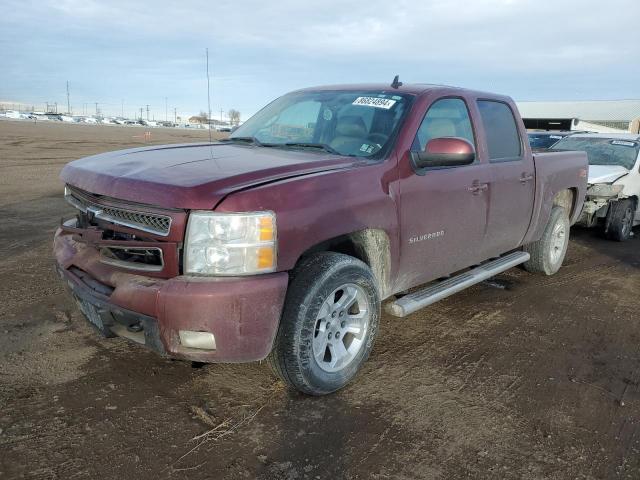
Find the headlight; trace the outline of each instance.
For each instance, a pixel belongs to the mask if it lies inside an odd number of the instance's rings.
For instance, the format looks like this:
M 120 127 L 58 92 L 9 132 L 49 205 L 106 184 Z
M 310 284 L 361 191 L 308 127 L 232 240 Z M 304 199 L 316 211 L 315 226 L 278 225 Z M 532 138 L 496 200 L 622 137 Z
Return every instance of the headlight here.
M 273 272 L 276 268 L 276 229 L 275 214 L 271 212 L 237 213 L 221 213 L 194 211 L 189 215 L 185 244 L 185 255 L 184 268 L 185 274 L 206 275 L 243 275 Z
M 587 195 L 597 197 L 612 197 L 616 196 L 621 193 L 623 189 L 623 185 L 601 184 L 595 184 L 587 188 Z

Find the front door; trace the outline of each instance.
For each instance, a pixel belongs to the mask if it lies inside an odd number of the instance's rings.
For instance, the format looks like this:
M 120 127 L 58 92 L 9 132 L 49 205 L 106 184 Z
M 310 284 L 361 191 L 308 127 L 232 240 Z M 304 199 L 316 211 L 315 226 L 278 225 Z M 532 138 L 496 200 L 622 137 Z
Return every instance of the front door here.
M 402 159 L 404 171 L 409 172 L 400 182 L 401 199 L 400 204 L 400 268 L 398 274 L 398 289 L 403 289 L 435 279 L 484 260 L 482 245 L 488 216 L 488 198 L 491 180 L 491 166 L 478 157 L 473 164 L 463 166 L 418 170 L 406 167 L 412 163 L 409 151 Z M 476 142 L 467 106 L 463 98 L 448 98 L 437 99 L 430 107 L 419 128 L 411 150 L 416 151 L 423 150 L 429 140 L 442 137 L 462 137 L 475 146 Z

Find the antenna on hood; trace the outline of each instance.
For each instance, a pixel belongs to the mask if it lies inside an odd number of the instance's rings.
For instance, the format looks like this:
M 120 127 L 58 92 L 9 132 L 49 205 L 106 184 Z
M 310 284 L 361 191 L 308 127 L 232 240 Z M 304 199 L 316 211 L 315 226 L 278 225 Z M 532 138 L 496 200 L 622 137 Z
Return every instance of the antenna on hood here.
M 402 87 L 403 83 L 399 81 L 399 75 L 396 75 L 394 78 L 392 84 L 391 82 L 391 87 L 395 89 L 398 89 L 401 85 Z

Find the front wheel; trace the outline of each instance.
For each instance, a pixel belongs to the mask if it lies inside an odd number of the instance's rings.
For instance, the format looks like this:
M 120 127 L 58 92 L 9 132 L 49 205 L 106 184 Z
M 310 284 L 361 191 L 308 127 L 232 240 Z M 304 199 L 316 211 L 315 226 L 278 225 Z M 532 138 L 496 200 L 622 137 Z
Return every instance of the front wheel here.
M 543 234 L 539 240 L 523 247 L 523 251 L 530 253 L 530 259 L 522 265 L 528 272 L 539 273 L 550 275 L 555 274 L 561 266 L 567 251 L 569 237 L 570 223 L 566 210 L 562 207 L 556 205 L 552 210 Z
M 631 236 L 635 213 L 635 205 L 632 199 L 624 199 L 613 203 L 610 207 L 609 218 L 607 219 L 608 223 L 606 234 L 607 238 L 617 241 L 627 241 Z
M 302 261 L 293 272 L 279 329 L 269 361 L 276 374 L 288 385 L 307 394 L 322 395 L 336 391 L 351 381 L 368 357 L 376 335 L 380 313 L 380 302 L 374 277 L 367 265 L 355 258 L 337 253 L 325 252 L 317 254 Z

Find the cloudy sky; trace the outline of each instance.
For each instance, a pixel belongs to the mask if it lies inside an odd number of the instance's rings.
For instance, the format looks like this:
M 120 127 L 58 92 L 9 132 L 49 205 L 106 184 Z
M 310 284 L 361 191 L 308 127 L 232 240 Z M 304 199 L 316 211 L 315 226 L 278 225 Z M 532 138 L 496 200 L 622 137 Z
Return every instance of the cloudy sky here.
M 322 0 L 235 1 L 23 0 L 2 0 L 0 11 L 0 99 L 40 104 L 48 101 L 66 105 L 65 81 L 70 80 L 72 110 L 79 114 L 87 103 L 95 110 L 95 101 L 106 114 L 119 114 L 123 100 L 125 115 L 131 115 L 148 103 L 155 118 L 164 118 L 166 96 L 170 112 L 176 107 L 179 115 L 206 109 L 205 47 L 209 47 L 212 88 L 212 111 L 218 116 L 221 109 L 238 108 L 245 118 L 273 98 L 292 89 L 311 85 L 371 81 L 389 82 L 397 72 L 405 82 L 444 83 L 508 94 L 519 100 L 555 100 L 640 98 L 639 0 L 450 0 L 382 1 Z

